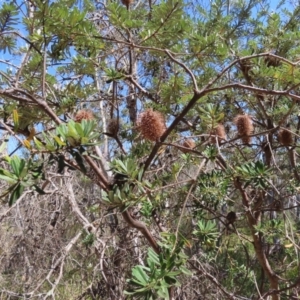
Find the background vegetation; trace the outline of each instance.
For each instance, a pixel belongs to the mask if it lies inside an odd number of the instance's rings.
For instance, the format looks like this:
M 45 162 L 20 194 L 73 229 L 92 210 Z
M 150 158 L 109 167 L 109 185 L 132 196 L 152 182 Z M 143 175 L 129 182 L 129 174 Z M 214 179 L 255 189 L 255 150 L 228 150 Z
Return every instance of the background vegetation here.
M 0 175 L 1 183 L 0 226 L 0 299 L 295 299 L 299 299 L 299 211 L 300 167 L 299 163 L 300 7 L 298 1 L 229 0 L 203 1 L 94 1 L 90 0 L 28 1 L 1 1 L 0 18 L 0 104 L 1 150 Z

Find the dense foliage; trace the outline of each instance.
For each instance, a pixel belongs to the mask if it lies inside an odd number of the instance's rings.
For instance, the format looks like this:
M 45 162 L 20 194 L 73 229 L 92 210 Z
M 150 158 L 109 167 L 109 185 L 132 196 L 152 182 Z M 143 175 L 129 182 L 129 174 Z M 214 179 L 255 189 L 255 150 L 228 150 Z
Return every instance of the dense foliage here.
M 299 265 L 300 169 L 299 160 L 300 8 L 297 1 L 234 0 L 196 1 L 171 0 L 123 1 L 62 0 L 58 1 L 2 1 L 0 11 L 0 101 L 1 157 L 0 168 L 1 190 L 0 223 L 0 299 L 299 299 Z

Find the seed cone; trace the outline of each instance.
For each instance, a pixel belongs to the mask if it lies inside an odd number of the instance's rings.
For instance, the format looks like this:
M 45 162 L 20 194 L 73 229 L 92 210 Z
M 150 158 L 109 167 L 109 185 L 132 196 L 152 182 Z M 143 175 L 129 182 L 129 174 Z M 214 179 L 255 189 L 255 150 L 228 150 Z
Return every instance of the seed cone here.
M 253 75 L 251 71 L 251 70 L 253 67 L 253 63 L 249 60 L 242 60 L 241 62 L 240 60 L 239 66 L 240 64 L 240 68 L 245 78 L 249 81 L 252 79 Z
M 149 140 L 151 141 L 155 141 L 159 140 L 161 136 L 162 136 L 166 129 L 166 127 L 164 117 L 160 112 L 154 111 L 152 109 L 148 109 L 140 114 L 137 119 L 137 128 L 141 133 L 144 138 Z
M 232 224 L 237 220 L 237 216 L 235 212 L 231 211 L 227 214 L 226 218 L 228 222 L 228 226 L 230 224 Z
M 263 142 L 262 145 L 262 150 L 264 151 L 265 157 L 265 164 L 266 166 L 270 166 L 272 157 L 272 148 L 271 144 L 267 142 Z
M 252 134 L 254 129 L 253 126 L 251 118 L 249 115 L 239 115 L 235 117 L 234 122 L 236 126 L 237 126 L 238 134 L 241 138 L 243 142 L 243 143 L 248 144 L 250 143 L 251 139 L 250 135 Z
M 221 141 L 226 139 L 226 134 L 225 129 L 223 125 L 224 124 L 218 124 L 216 128 L 215 128 L 211 131 L 211 135 L 215 135 L 216 136 L 211 138 L 211 143 L 217 144 L 216 143 L 218 138 L 218 143 L 222 142 Z
M 280 60 L 278 58 L 270 56 L 269 56 L 264 59 L 264 60 L 268 68 L 269 67 L 276 67 L 280 65 Z
M 291 132 L 286 129 L 282 129 L 279 131 L 278 138 L 280 143 L 285 146 L 289 146 L 293 144 L 293 137 Z
M 94 119 L 93 113 L 91 111 L 85 110 L 80 110 L 76 113 L 75 118 L 75 122 L 81 122 L 83 120 L 90 120 Z
M 195 142 L 191 139 L 186 139 L 188 140 L 184 140 L 182 144 L 183 147 L 188 148 L 188 149 L 186 149 L 180 148 L 180 149 L 183 153 L 187 153 L 191 151 L 189 149 L 190 149 L 193 150 L 196 146 Z
M 119 124 L 118 119 L 114 118 L 110 120 L 109 121 L 107 128 L 107 131 L 110 135 L 114 137 L 117 136 L 119 129 Z
M 129 5 L 134 2 L 132 1 L 134 0 L 121 0 L 122 4 L 126 6 L 127 10 L 129 9 Z

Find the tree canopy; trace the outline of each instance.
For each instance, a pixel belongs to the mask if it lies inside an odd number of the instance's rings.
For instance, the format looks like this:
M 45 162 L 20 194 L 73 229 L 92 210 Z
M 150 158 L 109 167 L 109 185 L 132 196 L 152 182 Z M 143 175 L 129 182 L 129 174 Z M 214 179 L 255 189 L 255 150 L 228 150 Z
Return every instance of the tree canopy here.
M 182 0 L 132 1 L 61 0 L 57 1 L 2 1 L 0 11 L 0 115 L 1 142 L 0 181 L 1 186 L 0 223 L 0 299 L 11 299 L 295 299 L 299 299 L 300 181 L 299 147 L 300 111 L 300 4 L 296 1 L 236 0 L 194 1 Z

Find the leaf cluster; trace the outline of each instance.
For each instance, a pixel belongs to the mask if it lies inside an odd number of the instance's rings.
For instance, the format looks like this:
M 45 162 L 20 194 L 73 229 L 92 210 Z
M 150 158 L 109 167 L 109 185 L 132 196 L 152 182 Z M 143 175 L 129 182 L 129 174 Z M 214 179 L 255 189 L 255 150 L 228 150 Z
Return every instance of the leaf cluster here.
M 59 125 L 56 129 L 56 134 L 42 132 L 43 137 L 43 141 L 37 138 L 34 138 L 34 143 L 38 151 L 46 150 L 51 152 L 55 152 L 59 149 L 68 148 L 72 148 L 82 146 L 88 146 L 95 145 L 95 139 L 99 138 L 99 133 L 95 132 L 96 124 L 95 120 L 82 120 L 81 123 L 75 122 L 71 119 L 67 124 L 63 124 Z
M 5 160 L 12 171 L 10 171 L 4 168 L 0 168 L 0 179 L 4 180 L 9 183 L 9 187 L 0 196 L 2 198 L 10 195 L 8 201 L 9 206 L 13 205 L 18 199 L 22 194 L 25 188 L 33 186 L 36 191 L 41 194 L 45 194 L 42 189 L 39 188 L 36 183 L 37 183 L 38 179 L 43 178 L 43 163 L 32 160 L 33 159 L 26 160 L 17 156 L 7 157 L 6 156 Z
M 3 3 L 3 4 L 0 10 L 0 51 L 3 51 L 5 54 L 8 50 L 10 54 L 15 47 L 15 40 L 16 40 L 12 32 L 8 32 L 14 30 L 14 26 L 17 24 L 18 20 L 18 9 L 15 4 L 11 3 Z
M 237 176 L 240 176 L 241 179 L 245 181 L 245 187 L 251 185 L 257 188 L 261 189 L 265 189 L 269 186 L 269 182 L 268 179 L 271 173 L 271 171 L 264 163 L 260 161 L 255 161 L 257 162 L 252 162 L 246 163 L 240 166 L 236 166 L 235 171 Z
M 177 279 L 179 275 L 192 275 L 192 273 L 184 266 L 186 262 L 187 256 L 182 252 L 183 240 L 174 248 L 174 243 L 176 240 L 175 236 L 171 234 L 165 234 L 160 244 L 162 250 L 160 254 L 155 253 L 151 248 L 148 249 L 147 262 L 147 266 L 143 266 L 139 265 L 134 267 L 132 270 L 132 278 L 128 280 L 128 283 L 135 287 L 124 292 L 127 295 L 133 295 L 139 298 L 153 300 L 158 298 L 165 299 L 169 299 L 168 289 L 172 286 L 181 286 Z
M 193 234 L 198 238 L 201 243 L 209 247 L 210 247 L 215 244 L 219 236 L 219 233 L 215 222 L 208 220 L 209 221 L 198 220 L 197 227 L 197 229 L 193 231 Z

